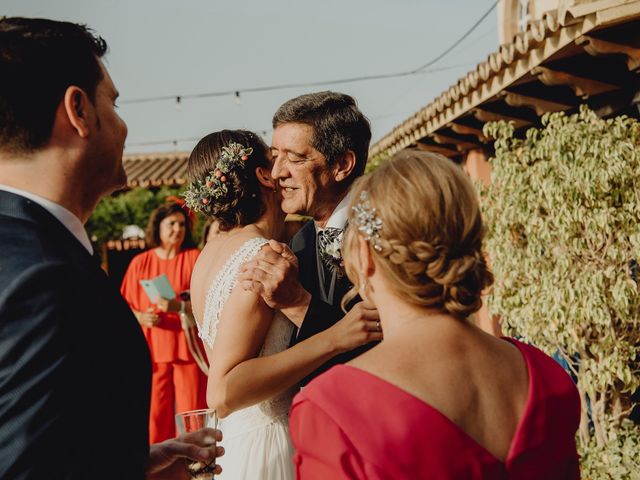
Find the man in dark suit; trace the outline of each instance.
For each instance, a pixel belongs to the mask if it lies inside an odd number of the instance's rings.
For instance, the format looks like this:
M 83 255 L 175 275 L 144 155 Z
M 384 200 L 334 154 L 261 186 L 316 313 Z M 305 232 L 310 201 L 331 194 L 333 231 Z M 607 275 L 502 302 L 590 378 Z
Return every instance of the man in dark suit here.
M 215 457 L 214 438 L 220 433 L 209 429 L 156 445 L 148 446 L 148 426 L 150 383 L 150 358 L 142 333 L 129 308 L 92 256 L 92 247 L 83 226 L 100 198 L 125 184 L 122 156 L 127 128 L 114 109 L 118 93 L 100 58 L 106 52 L 106 43 L 81 25 L 40 19 L 0 18 L 0 252 L 0 476 L 4 479 L 98 479 L 189 478 L 183 458 L 188 457 L 207 462 Z
M 279 108 L 273 119 L 272 153 L 274 160 L 272 176 L 279 181 L 283 211 L 314 217 L 291 240 L 291 250 L 275 241 L 271 241 L 272 251 L 261 252 L 256 260 L 244 265 L 240 278 L 244 287 L 262 295 L 267 304 L 284 312 L 300 328 L 292 343 L 300 342 L 328 328 L 345 317 L 340 305 L 343 296 L 352 288 L 342 269 L 339 251 L 348 216 L 349 190 L 354 180 L 364 173 L 371 134 L 369 122 L 357 107 L 354 99 L 347 95 L 328 91 L 304 95 L 288 101 Z M 335 364 L 346 362 L 370 348 L 374 344 L 368 344 L 335 357 L 305 379 L 303 385 Z M 356 302 L 346 316 L 356 316 L 369 321 L 378 319 L 377 311 L 360 302 Z

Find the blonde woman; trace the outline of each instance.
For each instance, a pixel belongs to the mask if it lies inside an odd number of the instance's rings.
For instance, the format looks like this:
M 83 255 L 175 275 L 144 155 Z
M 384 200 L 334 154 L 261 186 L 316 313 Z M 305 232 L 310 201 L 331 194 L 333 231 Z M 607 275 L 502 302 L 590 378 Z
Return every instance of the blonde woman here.
M 580 478 L 574 436 L 579 423 L 580 405 L 576 388 L 562 368 L 538 349 L 512 339 L 492 337 L 473 325 L 467 318 L 481 307 L 481 292 L 493 282 L 482 252 L 483 227 L 475 191 L 461 169 L 444 156 L 412 151 L 401 153 L 355 185 L 344 249 L 347 273 L 362 297 L 377 306 L 385 341 L 347 364 L 335 367 L 308 385 L 295 399 L 291 413 L 291 432 L 296 452 L 295 462 L 297 478 L 402 479 L 571 479 Z

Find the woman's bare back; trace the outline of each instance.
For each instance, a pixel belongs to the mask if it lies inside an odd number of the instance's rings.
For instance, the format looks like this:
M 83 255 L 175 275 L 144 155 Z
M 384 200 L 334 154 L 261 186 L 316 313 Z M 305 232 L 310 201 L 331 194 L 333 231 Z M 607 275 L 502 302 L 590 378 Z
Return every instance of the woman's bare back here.
M 392 339 L 387 339 L 378 347 L 351 362 L 353 366 L 366 370 L 420 399 L 446 417 L 476 442 L 498 459 L 504 461 L 507 456 L 517 427 L 523 415 L 529 392 L 528 370 L 522 354 L 515 346 L 504 340 L 493 337 L 472 326 L 459 322 L 448 331 L 444 330 L 437 335 L 429 332 L 428 319 L 424 319 L 425 324 Z

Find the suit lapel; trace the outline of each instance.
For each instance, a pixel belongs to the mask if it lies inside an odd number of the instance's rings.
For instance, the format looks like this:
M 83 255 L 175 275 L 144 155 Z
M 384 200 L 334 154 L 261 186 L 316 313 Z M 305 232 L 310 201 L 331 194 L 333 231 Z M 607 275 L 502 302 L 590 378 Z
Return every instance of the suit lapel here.
M 316 253 L 316 238 L 315 227 L 313 221 L 309 221 L 303 227 L 293 238 L 291 242 L 291 246 L 292 250 L 298 259 L 299 271 L 299 279 L 303 287 L 312 294 L 319 291 L 318 267 Z

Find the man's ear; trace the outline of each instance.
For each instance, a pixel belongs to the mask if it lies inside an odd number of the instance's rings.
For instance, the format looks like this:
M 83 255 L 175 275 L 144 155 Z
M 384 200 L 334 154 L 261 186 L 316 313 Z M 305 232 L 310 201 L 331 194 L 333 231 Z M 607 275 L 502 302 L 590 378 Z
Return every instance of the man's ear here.
M 89 99 L 85 91 L 78 87 L 74 86 L 69 86 L 66 90 L 62 102 L 62 112 L 72 128 L 80 138 L 87 138 L 91 132 L 89 116 L 93 114 L 94 105 Z
M 349 150 L 340 157 L 338 159 L 334 165 L 334 177 L 337 182 L 341 182 L 349 177 L 355 168 L 356 164 L 356 154 L 351 150 Z
M 271 177 L 271 172 L 269 168 L 257 167 L 256 170 L 256 176 L 259 182 L 262 186 L 271 190 L 275 190 L 275 182 L 272 176 Z

